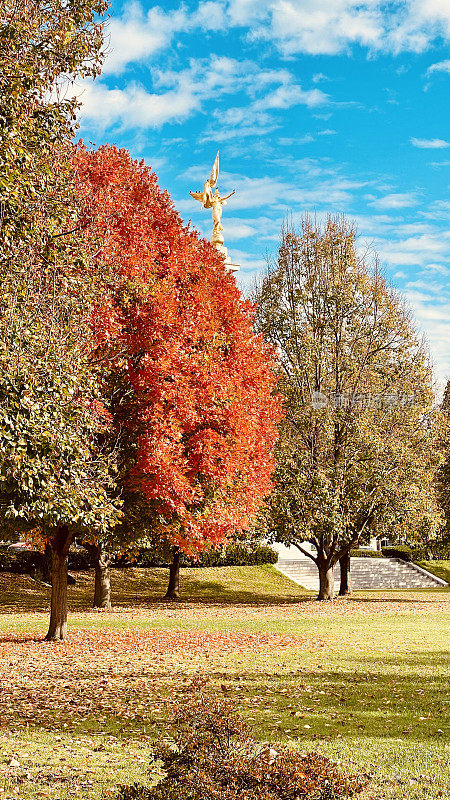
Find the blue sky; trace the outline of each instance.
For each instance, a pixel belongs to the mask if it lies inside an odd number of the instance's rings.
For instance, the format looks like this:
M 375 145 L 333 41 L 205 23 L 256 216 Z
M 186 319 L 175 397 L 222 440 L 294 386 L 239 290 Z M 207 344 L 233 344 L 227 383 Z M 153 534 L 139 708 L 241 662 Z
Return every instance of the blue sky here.
M 101 78 L 79 86 L 77 93 L 82 104 L 80 136 L 98 145 L 108 141 L 125 147 L 155 169 L 162 187 L 169 190 L 181 215 L 210 238 L 211 216 L 189 197 L 188 191 L 201 189 L 219 147 L 221 164 L 219 184 L 222 193 L 237 189 L 224 211 L 225 242 L 233 259 L 242 265 L 236 280 L 245 291 L 276 252 L 281 224 L 289 213 L 297 220 L 305 213 L 343 213 L 358 224 L 358 247 L 377 253 L 388 280 L 405 293 L 429 345 L 440 384 L 450 375 L 450 0 L 215 0 L 155 5 L 146 2 L 112 3 L 107 29 L 108 53 Z

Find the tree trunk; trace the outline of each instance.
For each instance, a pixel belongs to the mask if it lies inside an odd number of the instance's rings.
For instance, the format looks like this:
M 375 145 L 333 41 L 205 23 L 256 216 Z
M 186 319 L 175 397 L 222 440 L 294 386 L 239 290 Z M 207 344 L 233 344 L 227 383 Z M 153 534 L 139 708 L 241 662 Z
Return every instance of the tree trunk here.
M 350 551 L 348 551 L 339 559 L 340 569 L 340 583 L 339 596 L 352 595 L 351 576 L 350 572 L 351 568 L 351 562 Z
M 111 610 L 111 590 L 109 566 L 110 566 L 110 555 L 99 545 L 95 548 L 95 586 L 93 607 L 107 610 Z
M 333 568 L 325 563 L 326 564 L 318 564 L 319 574 L 319 589 L 318 600 L 333 600 L 334 596 L 334 583 Z
M 66 525 L 61 527 L 56 530 L 55 536 L 51 542 L 52 552 L 52 579 L 51 608 L 49 628 L 45 639 L 48 641 L 55 641 L 64 640 L 67 635 L 67 589 L 68 553 L 72 539 L 72 535 Z
M 165 599 L 175 600 L 179 598 L 179 583 L 180 561 L 181 554 L 179 547 L 173 547 L 173 559 L 169 569 L 170 569 L 168 589 L 164 598 Z

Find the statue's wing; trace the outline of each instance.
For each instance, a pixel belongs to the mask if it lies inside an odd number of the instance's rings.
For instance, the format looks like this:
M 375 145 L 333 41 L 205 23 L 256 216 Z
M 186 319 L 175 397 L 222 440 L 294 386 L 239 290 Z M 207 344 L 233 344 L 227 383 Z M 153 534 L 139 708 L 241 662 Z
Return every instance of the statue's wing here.
M 196 200 L 202 202 L 203 202 L 204 193 L 202 192 L 189 192 L 192 197 Z
M 211 173 L 209 180 L 210 186 L 213 187 L 216 185 L 219 173 L 219 151 L 217 151 L 216 157 L 212 168 Z

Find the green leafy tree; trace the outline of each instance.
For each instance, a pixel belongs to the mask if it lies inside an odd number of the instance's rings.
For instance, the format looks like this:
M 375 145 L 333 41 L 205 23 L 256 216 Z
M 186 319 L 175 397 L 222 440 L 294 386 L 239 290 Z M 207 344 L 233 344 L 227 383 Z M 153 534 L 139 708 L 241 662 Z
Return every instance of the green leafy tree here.
M 401 299 L 386 285 L 375 264 L 370 268 L 355 250 L 354 231 L 346 221 L 329 219 L 323 228 L 305 221 L 300 235 L 291 230 L 284 231 L 277 264 L 269 270 L 258 292 L 258 328 L 278 350 L 280 392 L 284 395 L 284 411 L 276 453 L 275 489 L 271 496 L 267 521 L 270 536 L 279 541 L 295 545 L 318 565 L 320 581 L 319 599 L 333 598 L 333 567 L 339 560 L 349 558 L 349 552 L 368 531 L 407 530 L 409 537 L 436 525 L 439 517 L 433 490 L 433 480 L 438 457 L 433 446 L 434 420 L 431 374 L 427 356 Z M 307 541 L 315 546 L 315 555 L 301 545 Z
M 443 455 L 443 463 L 439 471 L 437 479 L 437 483 L 439 502 L 445 516 L 445 526 L 443 532 L 443 544 L 448 547 L 450 543 L 450 380 L 448 380 L 445 388 L 444 395 L 441 407 L 443 423 L 442 430 L 441 447 L 441 451 Z
M 0 271 L 2 286 L 0 301 L 0 509 L 2 525 L 33 532 L 35 539 L 52 545 L 52 596 L 48 640 L 65 638 L 67 627 L 67 552 L 76 534 L 97 535 L 108 532 L 120 517 L 120 502 L 112 499 L 116 473 L 115 453 L 106 436 L 109 418 L 102 401 L 98 367 L 92 360 L 92 306 L 104 283 L 91 249 L 73 179 L 73 150 L 70 141 L 75 128 L 76 99 L 65 99 L 66 90 L 76 76 L 97 75 L 101 58 L 102 26 L 96 19 L 107 8 L 103 2 L 78 0 L 68 3 L 51 0 L 47 3 L 22 0 L 0 4 Z
M 99 19 L 109 5 L 103 0 L 47 0 L 0 0 L 0 261 L 26 256 L 29 248 L 34 252 L 39 242 L 42 247 L 55 232 L 46 226 L 45 217 L 62 222 L 66 206 L 60 183 L 61 175 L 54 172 L 55 149 L 70 141 L 76 128 L 76 111 L 79 104 L 71 91 L 71 83 L 77 77 L 96 76 L 100 70 L 103 27 Z

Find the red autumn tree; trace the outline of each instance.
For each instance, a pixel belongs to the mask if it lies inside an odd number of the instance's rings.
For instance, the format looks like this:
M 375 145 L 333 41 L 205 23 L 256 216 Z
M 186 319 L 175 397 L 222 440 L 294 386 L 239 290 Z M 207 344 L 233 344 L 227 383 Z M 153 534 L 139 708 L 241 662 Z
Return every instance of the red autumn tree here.
M 146 511 L 160 539 L 172 546 L 175 555 L 168 595 L 177 595 L 179 554 L 197 552 L 216 545 L 248 525 L 271 486 L 272 456 L 280 405 L 274 394 L 272 351 L 253 330 L 254 306 L 243 298 L 217 251 L 181 220 L 167 192 L 160 191 L 155 174 L 141 162 L 133 161 L 127 151 L 105 146 L 92 153 L 80 146 L 77 155 L 79 193 L 98 240 L 98 260 L 114 270 L 115 282 L 109 294 L 96 310 L 95 329 L 99 352 L 109 366 L 106 382 L 110 408 L 123 449 L 123 476 L 126 492 L 145 498 Z

